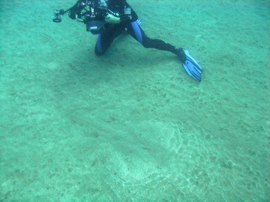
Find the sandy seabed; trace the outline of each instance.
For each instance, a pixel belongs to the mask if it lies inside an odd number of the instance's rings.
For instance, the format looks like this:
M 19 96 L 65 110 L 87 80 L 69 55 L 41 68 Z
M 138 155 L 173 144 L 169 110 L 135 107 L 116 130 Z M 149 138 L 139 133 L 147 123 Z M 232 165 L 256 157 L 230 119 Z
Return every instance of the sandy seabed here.
M 120 36 L 104 56 L 97 58 L 93 52 L 97 37 L 86 32 L 83 24 L 70 20 L 66 16 L 60 24 L 52 23 L 51 18 L 55 8 L 67 8 L 75 3 L 71 0 L 65 1 L 18 1 L 1 0 L 0 5 L 0 66 L 0 196 L 0 201 L 269 201 L 270 179 L 270 118 L 270 76 L 270 1 L 255 0 L 207 0 L 168 0 L 128 1 L 138 14 L 142 22 L 141 26 L 149 37 L 161 39 L 178 47 L 187 47 L 204 69 L 202 82 L 197 83 L 186 75 L 177 58 L 169 53 L 155 50 L 145 49 L 129 36 Z

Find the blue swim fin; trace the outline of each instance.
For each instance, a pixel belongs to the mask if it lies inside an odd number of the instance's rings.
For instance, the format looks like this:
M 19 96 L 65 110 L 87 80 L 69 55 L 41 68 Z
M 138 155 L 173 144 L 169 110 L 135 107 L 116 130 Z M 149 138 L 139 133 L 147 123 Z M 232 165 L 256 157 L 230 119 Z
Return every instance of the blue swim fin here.
M 195 59 L 191 56 L 187 50 L 183 50 L 185 54 L 185 59 L 183 63 L 183 66 L 187 74 L 191 77 L 197 81 L 201 81 L 202 68 L 200 66 Z

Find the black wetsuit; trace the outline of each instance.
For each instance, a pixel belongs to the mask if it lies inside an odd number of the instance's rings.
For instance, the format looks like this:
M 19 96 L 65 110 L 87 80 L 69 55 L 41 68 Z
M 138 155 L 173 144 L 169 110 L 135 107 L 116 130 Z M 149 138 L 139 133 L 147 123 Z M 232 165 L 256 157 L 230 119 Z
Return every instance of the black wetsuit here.
M 120 15 L 124 15 L 124 8 L 131 8 L 131 13 L 128 19 L 121 20 L 121 22 L 117 24 L 110 24 L 106 23 L 104 31 L 98 35 L 97 44 L 96 42 L 95 52 L 97 56 L 103 55 L 110 46 L 114 39 L 118 36 L 125 31 L 140 43 L 146 48 L 153 48 L 157 49 L 171 52 L 177 55 L 179 53 L 176 48 L 172 45 L 161 40 L 157 39 L 152 39 L 146 36 L 139 23 L 137 14 L 135 12 L 125 0 L 108 0 L 107 5 L 109 10 Z M 98 15 L 99 21 L 101 15 Z M 100 0 L 93 0 L 98 1 Z M 78 0 L 81 1 L 83 0 Z
M 109 47 L 115 38 L 125 31 L 140 43 L 146 48 L 153 48 L 161 50 L 169 51 L 175 54 L 177 54 L 176 48 L 170 44 L 164 42 L 164 41 L 157 39 L 152 39 L 148 37 L 147 36 L 142 29 L 138 21 L 138 17 L 136 13 L 135 12 L 125 0 L 109 0 L 108 4 L 108 8 L 111 10 L 115 12 L 123 12 L 124 7 L 128 7 L 131 8 L 131 14 L 132 18 L 129 20 L 121 22 L 118 24 L 112 24 L 99 35 L 98 38 L 95 50 L 96 55 L 101 55 L 105 53 L 105 52 Z

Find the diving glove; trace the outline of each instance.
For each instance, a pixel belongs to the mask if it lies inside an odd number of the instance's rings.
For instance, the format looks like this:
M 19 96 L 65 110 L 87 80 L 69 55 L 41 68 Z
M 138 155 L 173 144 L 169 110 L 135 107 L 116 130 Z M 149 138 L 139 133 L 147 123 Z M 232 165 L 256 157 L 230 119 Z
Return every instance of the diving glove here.
M 81 12 L 82 10 L 85 6 L 85 4 L 83 4 L 82 0 L 78 0 L 74 6 L 69 10 L 68 15 L 70 18 L 74 20 L 81 16 Z
M 75 12 L 69 11 L 68 15 L 71 19 L 75 20 L 77 18 L 77 14 Z
M 108 23 L 113 24 L 117 24 L 121 22 L 128 21 L 130 21 L 132 19 L 131 10 L 130 8 L 126 8 L 123 15 L 118 14 L 120 13 L 115 13 L 110 10 L 108 10 L 108 12 L 106 16 L 105 17 L 105 21 Z
M 120 23 L 121 20 L 120 17 L 118 17 L 112 14 L 108 13 L 105 18 L 105 21 L 108 23 L 112 24 L 116 24 Z

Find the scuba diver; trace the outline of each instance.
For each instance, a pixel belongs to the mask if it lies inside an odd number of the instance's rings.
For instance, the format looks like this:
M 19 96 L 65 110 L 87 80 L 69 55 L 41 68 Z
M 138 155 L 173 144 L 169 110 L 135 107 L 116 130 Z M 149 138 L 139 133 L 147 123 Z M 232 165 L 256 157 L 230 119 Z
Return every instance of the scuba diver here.
M 199 65 L 195 60 L 189 53 L 188 51 L 181 48 L 177 48 L 170 44 L 158 39 L 152 39 L 147 36 L 142 29 L 136 13 L 126 1 L 127 0 L 78 0 L 71 8 L 65 11 L 61 10 L 55 13 L 55 18 L 52 20 L 55 22 L 61 22 L 61 15 L 68 13 L 69 17 L 74 20 L 76 19 L 83 22 L 86 26 L 87 31 L 89 31 L 93 34 L 97 34 L 98 36 L 95 48 L 95 54 L 99 56 L 103 55 L 110 46 L 116 37 L 125 32 L 131 36 L 146 48 L 154 48 L 159 50 L 168 51 L 176 55 L 179 59 L 188 75 L 197 81 L 201 81 L 202 68 Z

